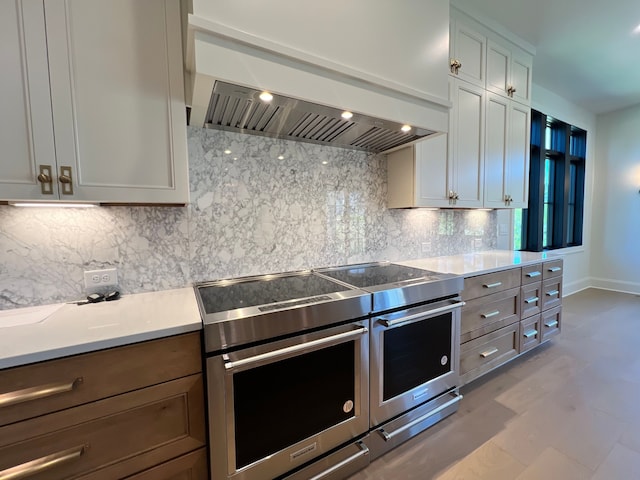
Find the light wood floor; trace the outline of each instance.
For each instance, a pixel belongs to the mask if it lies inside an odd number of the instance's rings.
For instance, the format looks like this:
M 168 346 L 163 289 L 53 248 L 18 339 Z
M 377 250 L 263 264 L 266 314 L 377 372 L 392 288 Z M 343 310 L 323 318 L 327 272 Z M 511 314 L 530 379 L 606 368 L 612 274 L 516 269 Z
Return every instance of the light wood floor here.
M 462 388 L 464 397 L 458 412 L 375 461 L 370 466 L 353 476 L 350 480 L 412 479 L 569 480 L 575 479 L 612 480 L 640 479 L 640 296 L 590 289 L 563 299 L 563 330 L 559 337 Z

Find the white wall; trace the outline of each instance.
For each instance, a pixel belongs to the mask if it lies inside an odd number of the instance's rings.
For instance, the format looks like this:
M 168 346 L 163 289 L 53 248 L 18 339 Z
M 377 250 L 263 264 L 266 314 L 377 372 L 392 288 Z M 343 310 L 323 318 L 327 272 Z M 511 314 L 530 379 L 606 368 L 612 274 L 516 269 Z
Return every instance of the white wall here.
M 596 154 L 599 161 L 596 165 L 594 199 L 592 266 L 593 285 L 597 287 L 636 293 L 640 293 L 640 105 L 597 117 Z
M 585 203 L 583 243 L 582 247 L 574 247 L 553 251 L 564 256 L 565 267 L 564 274 L 564 295 L 569 295 L 592 285 L 591 272 L 591 265 L 593 246 L 592 232 L 596 225 L 593 219 L 595 213 L 593 200 L 594 182 L 597 159 L 601 156 L 596 153 L 596 116 L 559 96 L 534 83 L 532 93 L 532 108 L 565 122 L 576 126 L 587 131 L 586 175 L 585 180 Z

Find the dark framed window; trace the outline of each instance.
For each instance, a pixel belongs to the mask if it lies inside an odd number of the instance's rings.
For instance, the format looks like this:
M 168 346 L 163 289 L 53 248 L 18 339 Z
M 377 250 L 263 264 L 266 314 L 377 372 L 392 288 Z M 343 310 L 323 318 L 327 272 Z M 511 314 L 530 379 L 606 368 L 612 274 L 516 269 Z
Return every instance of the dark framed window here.
M 581 245 L 583 236 L 584 193 L 586 148 L 586 131 L 532 109 L 531 132 L 530 180 L 528 209 L 514 212 L 514 245 L 516 250 L 539 251 Z

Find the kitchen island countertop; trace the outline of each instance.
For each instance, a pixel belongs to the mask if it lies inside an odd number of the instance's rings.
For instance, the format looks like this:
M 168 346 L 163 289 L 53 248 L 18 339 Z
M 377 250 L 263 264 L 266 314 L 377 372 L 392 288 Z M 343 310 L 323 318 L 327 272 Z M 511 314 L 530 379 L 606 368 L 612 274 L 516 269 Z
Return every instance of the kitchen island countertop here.
M 486 251 L 448 256 L 433 257 L 406 261 L 393 262 L 402 265 L 443 273 L 449 273 L 461 275 L 466 277 L 495 272 L 509 268 L 533 264 L 560 258 L 562 256 L 545 252 L 534 252 L 499 250 Z
M 49 305 L 24 309 L 18 309 L 0 312 L 0 369 L 144 341 L 202 329 L 200 316 L 193 288 L 188 287 L 180 289 L 125 295 L 116 301 L 82 305 L 70 304 Z

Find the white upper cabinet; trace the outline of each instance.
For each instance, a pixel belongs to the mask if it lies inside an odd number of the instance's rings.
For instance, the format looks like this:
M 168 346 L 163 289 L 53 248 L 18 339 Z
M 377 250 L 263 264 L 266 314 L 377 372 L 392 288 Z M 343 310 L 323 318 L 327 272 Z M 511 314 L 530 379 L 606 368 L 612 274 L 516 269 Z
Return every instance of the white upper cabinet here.
M 485 87 L 486 77 L 486 62 L 487 40 L 486 36 L 471 27 L 467 24 L 452 17 L 450 24 L 450 49 L 449 70 L 450 74 L 478 86 Z
M 449 135 L 434 136 L 418 142 L 410 147 L 387 154 L 388 184 L 388 208 L 430 207 L 443 208 L 474 208 L 483 206 L 485 121 L 485 89 L 451 78 L 449 82 L 453 107 L 450 114 Z
M 3 1 L 0 5 L 0 59 L 2 66 L 2 87 L 0 93 L 0 199 L 27 198 L 39 198 L 42 194 L 41 187 L 37 179 L 42 165 L 44 175 L 55 166 L 55 157 L 49 84 L 43 4 L 36 2 Z M 57 197 L 57 183 L 47 185 L 49 196 Z
M 532 57 L 524 53 L 518 51 L 517 46 L 512 46 L 510 49 L 489 39 L 487 49 L 487 79 L 486 88 L 491 91 L 500 95 L 505 96 L 526 104 L 530 104 L 532 65 Z
M 40 1 L 41 36 L 46 35 L 46 44 L 38 49 L 18 49 L 19 42 L 14 41 L 20 61 L 27 64 L 21 70 L 11 66 L 10 73 L 16 78 L 10 85 L 13 96 L 24 95 L 24 86 L 19 83 L 19 71 L 28 78 L 46 79 L 51 92 L 50 104 L 24 102 L 20 114 L 29 119 L 48 117 L 54 125 L 47 130 L 26 128 L 20 139 L 23 144 L 40 145 L 53 135 L 55 148 L 49 148 L 48 156 L 39 155 L 37 149 L 12 152 L 26 177 L 30 177 L 24 188 L 4 188 L 7 183 L 15 185 L 14 174 L 2 165 L 0 169 L 0 198 L 7 200 L 27 199 L 101 202 L 106 203 L 157 203 L 182 204 L 188 201 L 187 155 L 180 14 L 179 0 L 47 0 L 45 9 Z M 50 165 L 48 188 L 44 176 L 34 192 L 33 177 L 38 177 L 42 165 Z M 3 2 L 3 8 L 16 5 L 23 10 L 38 2 Z M 14 111 L 8 119 L 7 110 L 2 108 L 2 125 L 16 123 Z M 44 56 L 45 60 L 37 63 L 40 73 L 32 69 L 32 55 Z M 3 48 L 2 55 L 14 56 L 15 52 Z M 14 21 L 20 26 L 20 18 L 14 14 Z M 2 137 L 3 150 L 6 143 Z
M 488 208 L 526 208 L 528 200 L 529 166 L 530 110 L 528 106 L 510 100 L 497 94 L 489 93 L 487 97 L 486 131 L 485 171 L 484 205 Z

